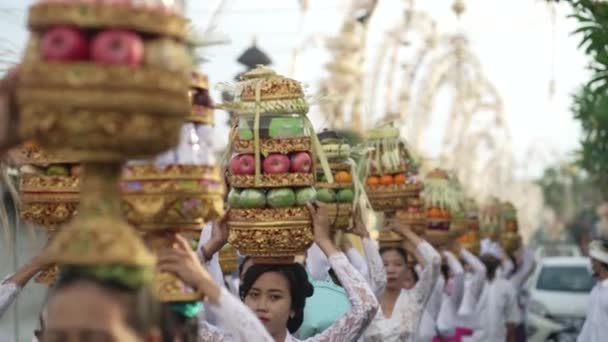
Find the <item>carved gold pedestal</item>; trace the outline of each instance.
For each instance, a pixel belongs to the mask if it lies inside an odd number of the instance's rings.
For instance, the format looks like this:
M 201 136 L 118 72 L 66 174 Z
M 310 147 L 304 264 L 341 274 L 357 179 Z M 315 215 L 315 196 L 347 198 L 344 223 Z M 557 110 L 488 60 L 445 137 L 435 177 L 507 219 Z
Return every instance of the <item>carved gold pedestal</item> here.
M 228 218 L 229 237 L 228 242 L 243 254 L 250 256 L 258 263 L 292 263 L 296 255 L 304 254 L 314 240 L 311 215 L 307 207 L 292 207 L 294 208 L 275 209 L 271 208 L 263 209 L 231 209 Z

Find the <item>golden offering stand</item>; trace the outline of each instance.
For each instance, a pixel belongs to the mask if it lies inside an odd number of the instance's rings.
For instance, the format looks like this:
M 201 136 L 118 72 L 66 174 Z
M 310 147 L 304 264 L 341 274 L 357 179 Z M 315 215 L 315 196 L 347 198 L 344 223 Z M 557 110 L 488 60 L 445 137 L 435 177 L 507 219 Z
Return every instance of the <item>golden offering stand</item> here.
M 299 82 L 279 75 L 269 69 L 261 66 L 243 75 L 235 91 L 235 101 L 223 104 L 224 108 L 234 113 L 239 118 L 232 130 L 236 133 L 231 137 L 229 153 L 233 153 L 227 178 L 231 188 L 228 198 L 231 208 L 227 222 L 229 233 L 228 242 L 243 255 L 251 256 L 256 263 L 284 264 L 293 262 L 296 255 L 304 254 L 314 240 L 311 214 L 305 203 L 314 200 L 315 170 L 315 160 L 319 161 L 329 183 L 333 183 L 333 177 L 311 123 L 306 116 L 309 105 Z M 273 158 L 277 164 L 264 166 L 268 158 Z M 307 162 L 294 162 L 299 157 Z M 255 167 L 248 170 L 247 165 Z
M 521 244 L 521 238 L 518 232 L 517 212 L 513 204 L 509 202 L 506 202 L 501 205 L 501 224 L 500 241 L 501 245 L 504 249 L 507 254 L 511 254 L 519 248 Z
M 465 209 L 467 213 L 467 217 L 468 223 L 466 232 L 458 238 L 458 241 L 462 247 L 466 249 L 470 252 L 478 256 L 480 252 L 480 245 L 481 241 L 480 236 L 479 212 L 479 208 L 476 202 L 472 199 L 465 199 Z
M 95 270 L 108 276 L 116 276 L 116 272 L 108 274 L 108 269 L 128 270 L 120 276 L 133 287 L 149 281 L 155 259 L 136 232 L 123 216 L 121 191 L 119 185 L 123 162 L 129 159 L 149 158 L 176 145 L 179 138 L 180 127 L 190 109 L 187 95 L 189 62 L 184 59 L 169 60 L 163 57 L 166 53 L 177 56 L 186 55 L 184 41 L 187 30 L 187 20 L 178 13 L 135 6 L 129 3 L 103 4 L 76 1 L 36 3 L 30 7 L 28 22 L 30 37 L 28 47 L 20 68 L 17 100 L 20 113 L 20 132 L 22 137 L 36 141 L 48 152 L 59 155 L 68 153 L 82 163 L 78 215 L 68 224 L 60 229 L 49 245 L 49 254 L 52 260 L 65 269 Z M 84 57 L 77 60 L 52 60 L 41 47 L 41 41 L 50 30 L 67 24 L 79 31 L 87 31 L 90 35 L 101 34 L 115 27 L 128 30 L 131 44 L 140 43 L 146 56 L 133 56 L 128 60 L 109 62 L 108 56 Z M 89 38 L 77 32 L 82 39 Z
M 76 215 L 79 200 L 80 186 L 80 166 L 75 158 L 66 153 L 55 154 L 44 151 L 35 143 L 29 142 L 10 152 L 11 160 L 19 167 L 19 185 L 20 215 L 22 219 L 40 226 L 46 230 L 48 241 L 52 240 L 59 227 L 68 222 Z M 56 279 L 58 270 L 55 265 L 35 276 L 36 282 L 47 285 L 52 285 Z
M 408 225 L 416 234 L 424 235 L 426 228 L 426 215 L 419 200 L 423 185 L 418 176 L 418 166 L 411 151 L 404 140 L 400 139 L 400 133 L 398 128 L 391 126 L 387 126 L 368 130 L 367 135 L 367 140 L 361 148 L 368 151 L 361 162 L 363 170 L 361 174 L 365 180 L 365 192 L 374 211 L 383 212 L 389 220 L 395 218 Z M 401 246 L 402 237 L 394 232 L 384 229 L 380 232 L 378 240 L 381 246 Z
M 425 205 L 427 217 L 427 223 L 426 238 L 432 245 L 437 247 L 446 245 L 451 238 L 455 237 L 453 219 L 454 213 L 462 212 L 460 200 L 460 195 L 454 185 L 446 171 L 441 169 L 434 169 L 425 177 L 425 186 L 422 195 Z M 464 226 L 464 218 L 459 223 Z

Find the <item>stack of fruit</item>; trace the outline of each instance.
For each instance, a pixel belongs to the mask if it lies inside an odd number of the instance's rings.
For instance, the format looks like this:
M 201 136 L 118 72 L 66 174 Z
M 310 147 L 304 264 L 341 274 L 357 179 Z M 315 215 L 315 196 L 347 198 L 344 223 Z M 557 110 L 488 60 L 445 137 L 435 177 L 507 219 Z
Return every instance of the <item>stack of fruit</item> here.
M 470 252 L 478 255 L 480 251 L 480 245 L 479 222 L 479 209 L 477 203 L 472 199 L 470 198 L 465 201 L 465 209 L 467 214 L 468 224 L 468 229 L 466 233 L 458 238 L 460 245 L 465 248 Z
M 365 189 L 374 210 L 391 213 L 407 207 L 407 200 L 411 198 L 417 198 L 422 188 L 422 183 L 417 176 L 417 166 L 414 161 L 404 142 L 399 139 L 399 129 L 394 127 L 384 127 L 368 131 L 368 140 L 365 144 L 365 148 L 370 149 L 364 163 L 366 182 Z
M 492 197 L 485 203 L 481 210 L 480 221 L 481 225 L 481 229 L 482 240 L 487 238 L 492 240 L 498 243 L 500 237 L 501 211 L 501 205 L 499 199 L 495 197 Z
M 317 182 L 316 184 L 318 200 L 328 204 L 328 212 L 333 230 L 344 230 L 350 227 L 355 201 L 355 195 L 353 179 L 354 161 L 350 158 L 351 150 L 351 146 L 343 141 L 345 140 L 334 132 L 326 131 L 318 135 L 322 145 L 324 153 L 330 163 L 330 167 L 335 183 L 328 183 L 321 168 L 317 168 Z
M 420 223 L 421 216 L 417 209 L 417 201 L 422 187 L 422 183 L 417 176 L 417 166 L 405 142 L 401 140 L 398 128 L 389 126 L 369 130 L 367 134 L 368 139 L 362 148 L 368 152 L 361 162 L 362 175 L 366 180 L 365 189 L 372 207 L 376 211 L 384 212 L 390 216 L 400 210 L 400 218 L 409 219 L 413 222 Z M 402 238 L 397 234 L 389 230 L 383 229 L 379 235 L 379 241 L 382 246 L 400 245 Z
M 425 186 L 422 194 L 425 204 L 427 219 L 427 227 L 426 236 L 428 241 L 435 246 L 440 246 L 447 243 L 451 235 L 450 231 L 452 214 L 460 210 L 459 196 L 450 182 L 448 174 L 445 170 L 435 169 L 428 174 L 425 180 Z
M 122 211 L 123 204 L 119 187 L 122 165 L 126 160 L 150 158 L 173 147 L 179 140 L 181 125 L 190 109 L 187 93 L 191 63 L 185 43 L 188 22 L 183 15 L 183 2 L 123 0 L 119 1 L 64 0 L 60 1 L 42 0 L 29 8 L 28 26 L 31 32 L 28 46 L 20 68 L 17 95 L 20 117 L 21 137 L 38 141 L 45 150 L 54 151 L 70 150 L 82 164 L 81 188 L 78 214 L 69 225 L 59 230 L 49 246 L 49 256 L 51 260 L 72 270 L 97 272 L 117 278 L 133 287 L 149 281 L 155 259 L 145 247 L 140 237 L 126 221 Z M 159 202 L 140 202 L 144 210 L 154 211 Z
M 505 251 L 510 254 L 516 250 L 520 247 L 521 240 L 518 231 L 517 212 L 513 204 L 509 202 L 502 203 L 501 214 L 501 237 L 500 235 L 501 244 Z
M 230 230 L 229 242 L 243 254 L 272 263 L 293 262 L 294 255 L 303 254 L 312 242 L 311 218 L 306 203 L 316 198 L 313 150 L 324 167 L 327 176 L 333 181 L 333 176 L 327 172 L 329 168 L 312 127 L 306 116 L 308 105 L 301 86 L 297 81 L 283 77 L 264 67 L 259 67 L 243 75 L 242 82 L 237 89 L 237 101 L 223 105 L 241 118 L 234 130 L 239 133 L 230 142 L 232 155 L 228 178 L 231 188 L 228 198 L 231 209 L 229 213 L 228 224 Z
M 25 220 L 46 228 L 49 240 L 55 234 L 59 226 L 71 220 L 76 213 L 80 193 L 79 180 L 81 168 L 74 158 L 65 153 L 52 153 L 42 150 L 38 144 L 31 142 L 27 142 L 18 149 L 11 152 L 12 159 L 19 167 L 19 188 L 20 216 Z M 37 282 L 49 285 L 53 284 L 57 275 L 57 268 L 53 267 L 41 273 L 36 278 Z

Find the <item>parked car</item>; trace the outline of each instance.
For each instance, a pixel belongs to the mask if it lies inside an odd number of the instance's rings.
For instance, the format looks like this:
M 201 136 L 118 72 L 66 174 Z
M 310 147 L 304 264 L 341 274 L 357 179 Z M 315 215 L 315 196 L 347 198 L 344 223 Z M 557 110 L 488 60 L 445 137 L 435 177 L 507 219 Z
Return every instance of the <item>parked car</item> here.
M 589 259 L 582 257 L 548 257 L 539 261 L 539 265 L 528 283 L 529 300 L 527 320 L 527 333 L 529 342 L 564 342 L 575 341 L 584 323 L 590 292 L 595 283 L 591 273 Z
M 582 256 L 581 250 L 577 245 L 573 244 L 561 243 L 555 244 L 548 244 L 537 246 L 535 256 L 537 261 L 547 257 L 578 257 Z

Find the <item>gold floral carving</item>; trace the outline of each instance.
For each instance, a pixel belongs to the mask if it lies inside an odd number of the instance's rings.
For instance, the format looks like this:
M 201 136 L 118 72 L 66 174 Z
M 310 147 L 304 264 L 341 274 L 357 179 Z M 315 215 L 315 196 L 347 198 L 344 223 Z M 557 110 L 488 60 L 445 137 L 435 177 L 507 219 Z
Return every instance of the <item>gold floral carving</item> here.
M 275 225 L 269 225 L 264 227 L 249 225 L 245 221 L 240 224 L 228 221 L 228 226 L 230 230 L 229 235 L 228 242 L 240 251 L 242 254 L 254 257 L 289 257 L 305 253 L 314 240 L 313 232 L 311 223 L 305 224 L 281 222 Z
M 123 172 L 122 179 L 124 181 L 166 180 L 179 183 L 179 181 L 196 180 L 200 181 L 205 180 L 219 182 L 222 180 L 220 168 L 218 166 L 206 165 L 182 164 L 173 164 L 162 167 L 152 164 L 141 164 L 139 165 L 130 165 L 125 167 Z
M 179 277 L 172 273 L 156 272 L 152 284 L 153 290 L 157 298 L 162 302 L 174 302 L 200 300 L 204 295 L 200 292 L 194 291 L 187 286 Z M 172 244 L 174 240 L 174 233 L 156 232 L 152 233 L 146 233 L 144 236 L 147 246 L 156 254 L 160 250 L 166 248 L 172 248 Z
M 378 240 L 380 247 L 390 247 L 394 246 L 397 247 L 401 247 L 403 238 L 402 237 L 402 236 L 392 231 L 388 230 L 382 230 L 379 234 Z
M 32 202 L 22 203 L 20 209 L 20 215 L 23 220 L 40 225 L 46 228 L 64 224 L 72 219 L 77 214 L 78 200 L 77 198 L 70 202 L 61 203 L 45 202 L 37 202 L 39 203 Z
M 227 249 L 223 249 L 219 251 L 219 262 L 223 273 L 226 274 L 232 273 L 238 269 L 238 256 L 235 249 L 231 247 Z
M 313 240 L 312 222 L 309 210 L 305 207 L 296 207 L 280 209 L 273 208 L 263 209 L 234 209 L 230 211 L 227 223 L 230 231 L 228 242 L 245 255 L 256 257 L 272 257 L 276 258 L 289 257 L 305 253 Z
M 284 154 L 299 151 L 311 151 L 312 146 L 310 137 L 299 137 L 297 138 L 269 139 L 260 139 L 260 150 L 263 155 L 266 155 L 272 153 L 282 153 Z M 253 140 L 248 140 L 236 139 L 232 142 L 233 150 L 237 153 L 254 153 L 254 144 Z
M 229 182 L 233 187 L 238 188 L 263 187 L 271 188 L 272 187 L 288 187 L 307 186 L 311 186 L 315 184 L 314 174 L 310 173 L 288 173 L 284 174 L 261 174 L 261 183 L 256 184 L 254 175 L 229 175 Z
M 119 27 L 152 34 L 171 36 L 181 39 L 185 39 L 188 29 L 188 23 L 187 19 L 179 15 L 156 10 L 147 10 L 125 6 L 112 6 L 82 2 L 72 3 L 55 3 L 48 2 L 34 5 L 29 9 L 28 26 L 34 31 L 41 30 L 57 25 L 72 25 L 89 28 L 98 28 Z
M 44 101 L 64 106 L 83 106 L 108 110 L 133 110 L 179 116 L 183 117 L 189 110 L 190 104 L 187 92 L 189 81 L 187 75 L 151 66 L 140 66 L 136 68 L 120 65 L 102 65 L 91 62 L 65 63 L 57 63 L 38 62 L 23 64 L 20 69 L 20 78 L 19 91 L 28 95 L 37 95 L 37 97 L 23 97 L 19 99 L 20 103 Z M 70 94 L 86 95 L 82 98 L 72 98 Z
M 143 157 L 155 155 L 170 148 L 178 143 L 181 120 L 169 117 L 150 115 L 140 112 L 132 112 L 128 113 L 79 110 L 60 109 L 43 105 L 25 104 L 21 106 L 21 132 L 22 136 L 36 139 L 50 148 L 62 148 L 66 147 L 84 152 L 79 155 L 79 160 L 106 161 L 119 160 L 136 156 Z
M 57 193 L 61 194 L 68 193 L 78 194 L 80 189 L 80 182 L 78 177 L 70 176 L 51 176 L 35 174 L 22 174 L 19 188 L 22 193 L 40 193 L 44 194 L 51 193 Z
M 293 207 L 291 208 L 275 208 L 253 209 L 231 209 L 229 212 L 229 221 L 236 222 L 272 222 L 293 221 L 297 222 L 301 221 L 310 222 L 311 218 L 310 212 L 307 207 Z
M 374 211 L 389 212 L 393 212 L 400 209 L 404 208 L 406 203 L 406 199 L 403 194 L 399 193 L 390 194 L 386 194 L 386 193 L 381 196 L 376 196 L 376 194 L 370 194 L 368 191 L 368 197 L 371 205 Z
M 345 230 L 351 227 L 351 219 L 353 215 L 353 205 L 350 203 L 331 203 L 326 206 L 329 218 L 330 225 L 333 230 Z
M 77 265 L 120 264 L 146 267 L 154 264 L 154 258 L 143 245 L 137 233 L 121 217 L 107 216 L 95 216 L 79 215 L 56 235 L 48 248 L 49 258 L 60 265 Z
M 304 93 L 300 84 L 298 81 L 284 77 L 277 76 L 270 77 L 245 83 L 240 95 L 240 100 L 246 102 L 255 101 L 256 95 L 256 87 L 258 86 L 258 82 L 261 82 L 260 89 L 260 97 L 262 101 L 275 100 L 304 98 Z
M 72 164 L 78 162 L 77 156 L 69 151 L 64 150 L 58 151 L 59 150 L 52 151 L 41 149 L 36 143 L 28 142 L 30 143 L 25 143 L 21 146 L 10 151 L 10 158 L 18 165 L 37 165 L 60 164 Z
M 221 193 L 212 194 L 164 193 L 149 194 L 143 193 L 126 193 L 123 199 L 123 209 L 126 219 L 132 224 L 143 230 L 161 230 L 175 228 L 196 229 L 200 229 L 205 222 L 219 218 L 223 212 L 223 198 Z

